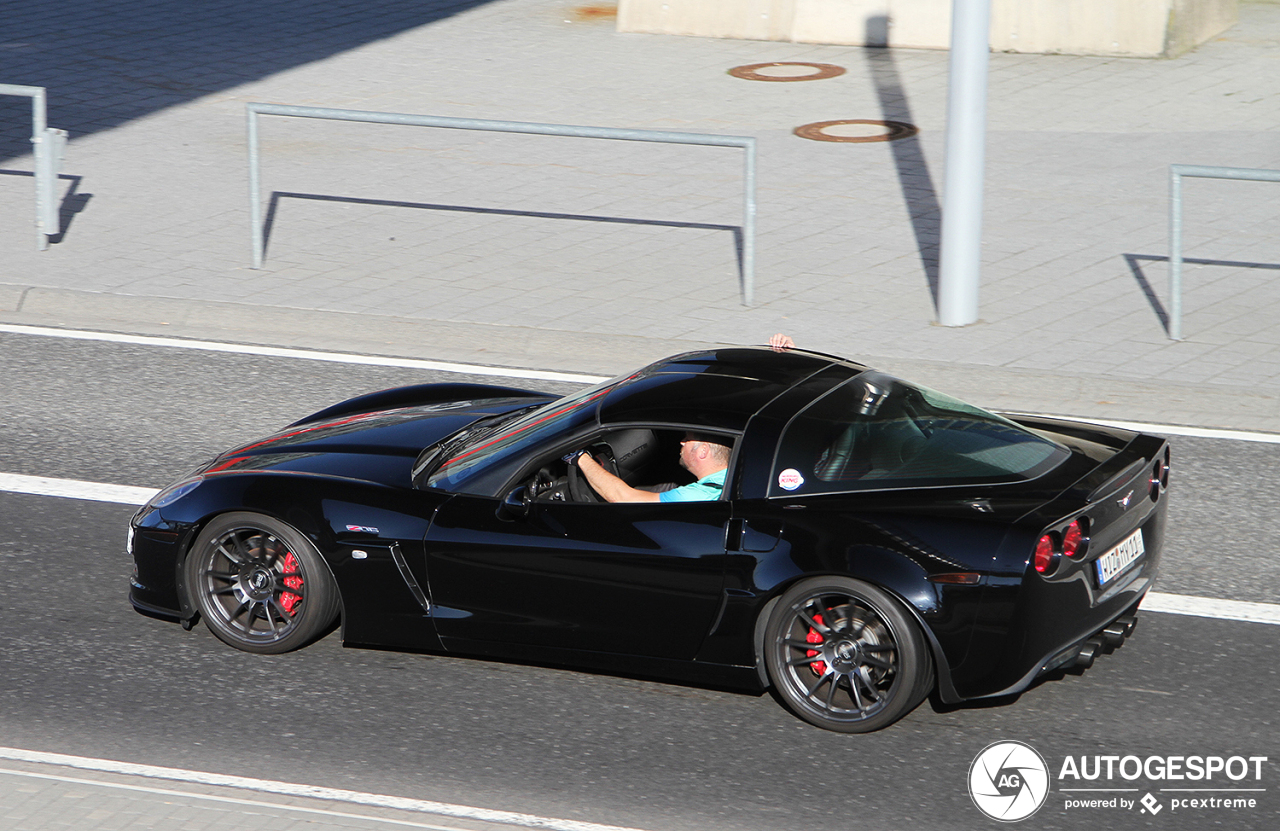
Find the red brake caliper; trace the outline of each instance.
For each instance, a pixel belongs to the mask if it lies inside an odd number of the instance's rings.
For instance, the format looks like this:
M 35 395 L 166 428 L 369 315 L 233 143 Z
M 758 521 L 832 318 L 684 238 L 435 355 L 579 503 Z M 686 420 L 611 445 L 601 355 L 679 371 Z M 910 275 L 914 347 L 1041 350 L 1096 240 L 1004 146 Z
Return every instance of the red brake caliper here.
M 821 644 L 824 637 L 811 626 L 805 640 L 811 644 Z M 811 669 L 815 674 L 820 676 L 825 674 L 827 667 L 824 661 L 819 661 L 810 662 Z M 816 650 L 807 650 L 806 657 L 813 657 L 817 656 L 821 653 Z M 825 625 L 821 615 L 815 615 L 813 620 L 820 625 Z
M 303 579 L 297 575 L 299 571 L 298 564 L 294 554 L 290 550 L 283 563 L 283 573 L 295 575 L 284 578 L 284 586 L 292 589 L 300 589 L 303 585 Z M 286 591 L 281 594 L 280 601 L 286 612 L 292 615 L 295 607 L 302 599 L 300 595 Z

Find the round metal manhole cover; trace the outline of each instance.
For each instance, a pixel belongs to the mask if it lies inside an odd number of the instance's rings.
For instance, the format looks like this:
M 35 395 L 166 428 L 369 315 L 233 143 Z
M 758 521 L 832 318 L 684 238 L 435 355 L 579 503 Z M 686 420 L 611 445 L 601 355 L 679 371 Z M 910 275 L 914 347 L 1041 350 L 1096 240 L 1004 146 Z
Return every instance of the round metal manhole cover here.
M 581 21 L 615 20 L 617 16 L 617 4 L 592 4 L 574 7 L 573 12 L 574 17 Z
M 796 127 L 793 133 L 800 137 L 817 141 L 838 142 L 854 142 L 859 143 L 892 141 L 913 136 L 920 132 L 916 126 L 902 122 L 858 119 L 817 122 Z
M 729 75 L 742 79 L 760 81 L 787 82 L 816 80 L 834 77 L 844 74 L 846 70 L 842 67 L 830 64 L 802 62 L 770 62 L 735 67 L 727 71 Z

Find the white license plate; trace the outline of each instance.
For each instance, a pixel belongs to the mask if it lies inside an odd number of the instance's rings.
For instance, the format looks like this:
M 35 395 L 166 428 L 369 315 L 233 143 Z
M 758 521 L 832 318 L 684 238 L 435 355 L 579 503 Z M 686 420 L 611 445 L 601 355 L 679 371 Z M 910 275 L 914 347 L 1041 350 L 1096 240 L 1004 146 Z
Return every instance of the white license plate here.
M 1141 530 L 1138 530 L 1109 551 L 1098 558 L 1095 563 L 1099 586 L 1104 585 L 1115 577 L 1123 572 L 1144 554 L 1145 550 Z

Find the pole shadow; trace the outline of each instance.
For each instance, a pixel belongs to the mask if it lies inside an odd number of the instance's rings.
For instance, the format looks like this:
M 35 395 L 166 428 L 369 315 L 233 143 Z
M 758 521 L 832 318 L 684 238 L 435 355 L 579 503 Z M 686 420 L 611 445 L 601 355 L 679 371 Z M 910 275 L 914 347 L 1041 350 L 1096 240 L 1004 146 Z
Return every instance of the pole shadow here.
M 925 272 L 934 307 L 937 313 L 941 223 L 940 201 L 917 135 L 889 142 L 903 196 L 907 206 L 921 262 Z M 866 19 L 866 47 L 864 51 L 884 120 L 914 123 L 909 100 L 904 90 L 892 50 L 887 48 L 889 20 L 884 16 L 873 16 Z
M 297 199 L 337 203 L 502 216 L 525 217 L 562 220 L 721 231 L 731 232 L 733 236 L 740 290 L 745 291 L 745 278 L 743 254 L 743 235 L 741 226 L 706 223 L 658 220 L 608 216 L 505 209 L 338 196 L 308 193 L 272 191 L 263 225 L 263 242 L 264 262 L 282 199 Z
M 62 243 L 76 215 L 82 212 L 94 194 L 78 192 L 83 177 L 77 175 L 59 174 L 57 178 L 61 181 L 70 181 L 71 185 L 63 195 L 59 207 L 59 234 L 48 236 L 48 243 L 53 244 Z M 34 178 L 35 174 L 29 171 L 0 170 L 0 175 Z
M 48 238 L 50 244 L 58 244 L 62 242 L 69 230 L 75 216 L 84 211 L 94 194 L 77 192 L 82 180 L 82 176 L 59 175 L 58 179 L 68 179 L 72 181 L 71 186 L 63 196 L 59 210 L 59 233 Z
M 1145 274 L 1139 261 L 1169 263 L 1169 256 L 1123 254 L 1132 275 L 1155 313 L 1166 334 L 1170 334 L 1170 316 Z M 1183 263 L 1241 268 L 1253 268 L 1273 270 L 1280 270 L 1280 264 L 1221 260 L 1183 257 Z

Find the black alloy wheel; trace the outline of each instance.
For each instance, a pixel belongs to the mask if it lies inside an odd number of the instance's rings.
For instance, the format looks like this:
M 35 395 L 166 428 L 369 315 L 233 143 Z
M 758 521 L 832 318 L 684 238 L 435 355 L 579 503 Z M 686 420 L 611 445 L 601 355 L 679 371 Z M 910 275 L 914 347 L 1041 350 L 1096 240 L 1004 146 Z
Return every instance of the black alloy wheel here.
M 771 611 L 765 634 L 765 663 L 778 697 L 799 717 L 822 728 L 847 733 L 871 732 L 890 725 L 917 707 L 933 686 L 933 670 L 925 639 L 917 624 L 895 598 L 869 584 L 841 576 L 804 580 L 787 591 Z
M 186 587 L 211 632 L 222 641 L 244 651 L 262 654 L 278 654 L 302 647 L 327 630 L 337 616 L 338 602 L 334 579 L 312 543 L 295 528 L 269 517 L 245 511 L 218 516 L 202 530 L 184 564 Z

